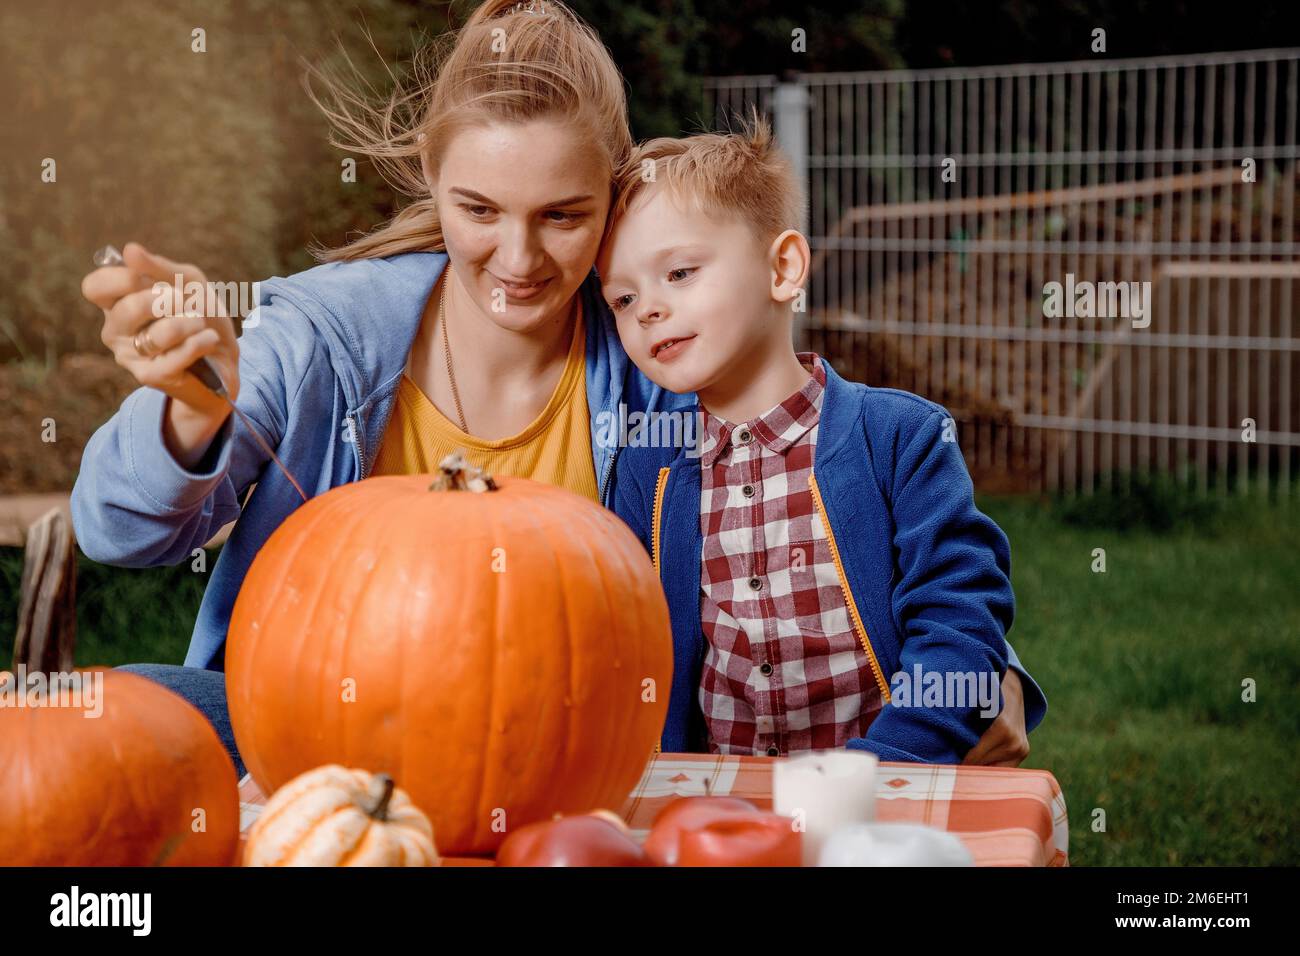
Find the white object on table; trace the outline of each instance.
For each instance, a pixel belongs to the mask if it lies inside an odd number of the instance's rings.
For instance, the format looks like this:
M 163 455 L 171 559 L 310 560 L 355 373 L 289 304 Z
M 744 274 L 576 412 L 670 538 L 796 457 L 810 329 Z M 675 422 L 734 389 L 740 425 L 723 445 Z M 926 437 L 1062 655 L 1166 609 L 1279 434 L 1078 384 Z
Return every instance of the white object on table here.
M 823 842 L 834 832 L 848 824 L 871 822 L 874 818 L 877 758 L 872 753 L 856 750 L 828 750 L 811 752 L 776 761 L 773 767 L 773 805 L 776 813 L 793 817 L 797 828 L 802 826 L 803 861 L 805 866 L 816 865 Z
M 973 857 L 960 839 L 948 832 L 931 827 L 906 823 L 860 823 L 846 826 L 836 831 L 823 843 L 818 861 L 818 866 L 829 867 L 974 866 Z

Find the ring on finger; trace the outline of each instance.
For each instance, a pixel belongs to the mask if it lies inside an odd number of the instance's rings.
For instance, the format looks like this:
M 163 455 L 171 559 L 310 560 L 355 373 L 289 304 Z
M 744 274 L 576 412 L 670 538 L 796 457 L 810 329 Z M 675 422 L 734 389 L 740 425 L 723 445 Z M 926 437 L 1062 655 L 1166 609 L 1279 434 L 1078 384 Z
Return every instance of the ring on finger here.
M 160 351 L 149 335 L 149 329 L 153 322 L 138 331 L 133 338 L 133 344 L 138 354 L 143 358 L 152 358 Z

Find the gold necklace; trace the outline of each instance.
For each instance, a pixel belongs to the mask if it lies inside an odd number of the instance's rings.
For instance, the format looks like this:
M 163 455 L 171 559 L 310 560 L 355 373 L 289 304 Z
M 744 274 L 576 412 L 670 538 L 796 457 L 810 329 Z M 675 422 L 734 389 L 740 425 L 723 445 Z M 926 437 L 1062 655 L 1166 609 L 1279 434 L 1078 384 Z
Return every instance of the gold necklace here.
M 462 432 L 469 434 L 454 373 L 445 316 L 445 305 L 447 286 L 450 280 L 449 273 L 444 280 L 440 296 L 438 318 L 442 331 L 442 336 L 446 366 L 453 397 L 459 419 L 459 424 Z

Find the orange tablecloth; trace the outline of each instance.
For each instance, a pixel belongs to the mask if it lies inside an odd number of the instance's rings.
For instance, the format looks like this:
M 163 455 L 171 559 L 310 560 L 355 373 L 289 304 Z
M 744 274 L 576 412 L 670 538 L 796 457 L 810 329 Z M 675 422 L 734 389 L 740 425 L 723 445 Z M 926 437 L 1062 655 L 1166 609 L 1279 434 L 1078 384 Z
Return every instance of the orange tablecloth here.
M 1065 800 L 1055 777 L 1048 771 L 970 766 L 942 766 L 881 762 L 877 778 L 876 820 L 919 823 L 950 831 L 964 842 L 978 866 L 1065 866 L 1068 861 L 1068 833 Z M 641 840 L 663 808 L 676 797 L 708 794 L 742 797 L 762 809 L 771 809 L 772 765 L 779 758 L 690 754 L 660 754 L 651 760 L 640 782 L 621 810 L 634 836 Z M 249 775 L 240 782 L 241 830 L 246 832 L 265 805 L 265 798 Z M 447 865 L 487 865 L 485 860 L 445 858 Z

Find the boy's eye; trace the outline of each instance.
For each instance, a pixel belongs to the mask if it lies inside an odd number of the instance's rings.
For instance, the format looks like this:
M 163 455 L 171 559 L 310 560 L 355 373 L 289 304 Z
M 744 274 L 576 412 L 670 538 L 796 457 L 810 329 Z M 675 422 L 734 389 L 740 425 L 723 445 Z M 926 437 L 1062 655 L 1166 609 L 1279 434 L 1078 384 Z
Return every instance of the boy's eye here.
M 615 297 L 609 304 L 611 311 L 616 313 L 630 304 L 634 297 L 630 294 Z
M 698 267 L 684 267 L 676 269 L 670 271 L 668 275 L 670 281 L 682 281 L 694 273 Z

